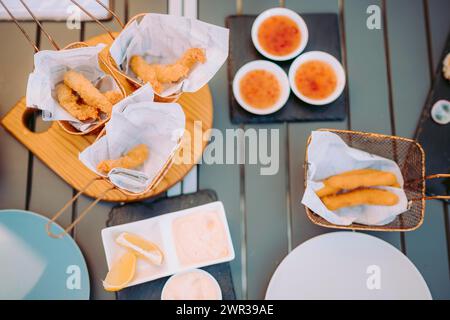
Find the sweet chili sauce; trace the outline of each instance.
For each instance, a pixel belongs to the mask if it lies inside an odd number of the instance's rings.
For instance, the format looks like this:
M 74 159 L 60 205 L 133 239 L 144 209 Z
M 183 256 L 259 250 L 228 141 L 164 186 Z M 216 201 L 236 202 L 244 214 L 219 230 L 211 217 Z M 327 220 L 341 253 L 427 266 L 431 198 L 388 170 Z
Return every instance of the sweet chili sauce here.
M 276 56 L 282 56 L 290 54 L 299 47 L 301 39 L 301 32 L 295 21 L 286 16 L 280 15 L 274 16 L 268 18 L 262 22 L 258 30 L 258 40 L 262 48 L 269 53 Z
M 337 86 L 337 77 L 335 72 L 329 64 L 325 62 L 317 60 L 312 60 L 302 64 L 297 70 L 295 76 L 295 83 L 297 88 L 302 94 L 308 98 L 318 100 L 327 98 L 334 92 Z
M 241 98 L 249 105 L 255 108 L 267 108 L 272 106 L 279 100 L 281 93 L 281 87 L 279 81 L 273 73 L 265 70 L 252 70 L 243 76 L 239 83 Z

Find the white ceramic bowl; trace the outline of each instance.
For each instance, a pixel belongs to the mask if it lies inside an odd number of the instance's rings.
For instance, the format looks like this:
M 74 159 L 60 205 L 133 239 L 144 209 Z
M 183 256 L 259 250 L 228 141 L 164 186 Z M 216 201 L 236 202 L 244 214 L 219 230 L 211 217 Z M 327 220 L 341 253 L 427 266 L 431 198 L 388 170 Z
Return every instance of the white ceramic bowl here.
M 330 103 L 336 100 L 342 93 L 345 87 L 346 83 L 346 77 L 344 69 L 341 63 L 333 56 L 327 53 L 319 51 L 311 51 L 301 55 L 293 61 L 289 70 L 289 80 L 291 88 L 295 95 L 300 99 L 305 102 L 309 104 L 316 105 L 325 105 Z M 312 99 L 305 96 L 298 90 L 295 81 L 295 76 L 296 72 L 301 65 L 312 60 L 317 60 L 325 62 L 329 64 L 333 69 L 337 77 L 337 85 L 334 91 L 331 95 L 324 99 Z
M 253 43 L 256 49 L 263 55 L 269 59 L 277 61 L 281 61 L 288 60 L 292 59 L 300 54 L 305 48 L 308 42 L 309 35 L 307 26 L 303 19 L 300 15 L 293 11 L 285 8 L 272 8 L 263 12 L 257 17 L 252 26 L 251 35 Z M 282 56 L 273 55 L 264 50 L 260 44 L 258 40 L 258 31 L 261 24 L 264 21 L 268 18 L 274 16 L 280 16 L 278 15 L 286 16 L 293 20 L 297 25 L 301 33 L 301 40 L 298 48 L 290 54 Z
M 261 115 L 265 115 L 273 113 L 281 109 L 286 103 L 289 97 L 290 91 L 289 80 L 284 70 L 280 67 L 274 63 L 269 61 L 263 60 L 256 60 L 248 63 L 242 66 L 237 72 L 233 80 L 233 92 L 234 96 L 239 104 L 246 110 L 254 114 Z M 249 72 L 254 70 L 265 70 L 275 75 L 279 82 L 281 88 L 281 92 L 280 96 L 278 100 L 273 106 L 266 108 L 256 108 L 249 105 L 245 102 L 241 95 L 240 90 L 240 82 L 243 77 Z
M 219 299 L 217 300 L 222 300 L 222 292 L 220 286 L 215 278 L 209 273 L 201 269 L 193 269 L 191 270 L 176 274 L 170 277 L 166 282 L 162 290 L 161 295 L 161 300 L 168 300 L 166 299 L 165 298 L 165 291 L 169 284 L 177 277 L 179 277 L 185 275 L 189 273 L 199 273 L 203 275 L 204 275 L 211 280 L 215 287 L 216 287 Z

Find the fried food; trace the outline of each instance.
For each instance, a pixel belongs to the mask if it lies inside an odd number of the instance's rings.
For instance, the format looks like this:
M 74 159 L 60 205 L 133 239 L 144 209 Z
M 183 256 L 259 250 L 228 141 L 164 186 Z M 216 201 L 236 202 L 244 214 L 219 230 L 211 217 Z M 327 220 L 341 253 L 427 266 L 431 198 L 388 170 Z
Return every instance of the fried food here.
M 354 170 L 330 177 L 324 180 L 324 184 L 329 187 L 337 189 L 349 190 L 363 187 L 384 186 L 390 186 L 398 184 L 396 177 L 393 173 L 390 172 L 372 169 L 364 169 L 360 170 Z
M 162 84 L 157 80 L 155 68 L 146 62 L 143 57 L 135 55 L 131 57 L 130 62 L 130 66 L 132 70 L 143 82 L 150 83 L 153 89 L 156 93 L 160 93 L 162 90 Z
M 114 168 L 120 168 L 133 169 L 140 166 L 147 160 L 149 155 L 149 151 L 147 145 L 143 144 L 140 144 L 134 147 L 123 156 L 117 159 L 104 160 L 100 162 L 97 166 L 97 170 L 106 174 Z
M 162 83 L 171 83 L 179 81 L 182 78 L 186 77 L 192 68 L 197 62 L 204 63 L 206 60 L 205 50 L 201 48 L 191 48 L 186 50 L 182 57 L 173 64 L 163 65 L 154 65 L 158 81 Z
M 177 82 L 188 75 L 190 71 L 196 63 L 204 63 L 206 60 L 206 54 L 204 49 L 200 48 L 190 48 L 184 52 L 183 56 L 174 63 L 165 65 L 161 64 L 149 64 L 141 56 L 133 56 L 130 60 L 130 67 L 137 76 L 145 82 L 149 82 L 157 93 L 162 92 L 162 84 Z
M 68 112 L 73 116 L 78 119 L 82 121 L 93 119 L 97 119 L 99 117 L 97 109 L 91 106 L 79 101 L 80 99 L 74 92 L 73 90 L 63 83 L 57 85 L 56 90 L 57 99 L 60 105 Z
M 359 189 L 352 191 L 340 194 L 322 197 L 322 201 L 329 210 L 334 211 L 342 208 L 361 205 L 372 205 L 391 206 L 397 204 L 399 200 L 396 194 L 386 190 L 378 189 L 367 189 Z
M 117 103 L 124 98 L 121 92 L 119 91 L 110 90 L 103 93 L 104 96 L 109 100 L 111 104 L 115 105 Z
M 344 189 L 353 189 L 361 187 L 380 186 L 385 186 L 400 187 L 394 174 L 383 171 L 371 169 L 359 169 L 345 172 L 328 178 L 324 180 L 324 187 L 315 192 L 320 198 L 329 195 L 335 194 Z
M 64 83 L 73 90 L 83 99 L 85 103 L 91 106 L 95 107 L 99 109 L 103 112 L 107 114 L 111 114 L 113 104 L 86 78 L 80 73 L 73 70 L 70 70 L 64 74 Z

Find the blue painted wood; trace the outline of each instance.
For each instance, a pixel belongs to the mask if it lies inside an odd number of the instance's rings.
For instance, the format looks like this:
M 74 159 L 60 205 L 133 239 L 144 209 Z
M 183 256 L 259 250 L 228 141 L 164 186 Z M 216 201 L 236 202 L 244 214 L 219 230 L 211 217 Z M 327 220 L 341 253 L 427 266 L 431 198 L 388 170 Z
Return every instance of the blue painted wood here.
M 430 71 L 428 61 L 424 9 L 422 0 L 392 0 L 387 2 L 387 11 L 390 51 L 392 63 L 392 74 L 394 94 L 394 111 L 395 123 L 398 135 L 409 137 L 413 135 L 418 119 L 430 85 Z M 427 203 L 424 223 L 417 231 L 405 233 L 405 246 L 408 257 L 413 261 L 425 278 L 435 299 L 450 299 L 450 285 L 448 261 L 448 255 L 443 206 L 439 201 L 431 201 Z M 448 19 L 448 13 L 443 8 L 437 9 L 434 5 L 432 11 L 438 19 Z M 440 5 L 437 1 L 435 5 Z
M 245 229 L 244 220 L 240 207 L 240 180 L 239 165 L 233 165 L 219 164 L 207 165 L 204 164 L 199 166 L 199 189 L 203 189 L 210 188 L 217 192 L 219 198 L 224 204 L 236 254 L 235 260 L 231 262 L 231 266 L 237 299 L 243 299 L 242 282 L 246 277 L 245 271 L 242 267 L 241 250 L 242 246 L 245 246 L 245 239 L 243 236 L 243 230 Z M 229 118 L 227 76 L 226 63 L 209 83 L 210 88 L 213 94 L 214 110 L 214 127 L 224 133 L 226 129 L 233 129 L 238 128 L 231 124 Z M 214 24 L 224 26 L 225 18 L 229 15 L 236 14 L 236 7 L 234 1 L 221 1 L 199 0 L 199 18 L 203 21 Z

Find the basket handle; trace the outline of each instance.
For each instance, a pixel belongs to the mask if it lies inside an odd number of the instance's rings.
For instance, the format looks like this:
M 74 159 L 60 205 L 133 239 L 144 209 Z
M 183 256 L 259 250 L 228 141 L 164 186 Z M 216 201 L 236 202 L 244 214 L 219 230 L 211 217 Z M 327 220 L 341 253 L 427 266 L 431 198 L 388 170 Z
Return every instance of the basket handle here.
M 145 16 L 148 13 L 140 13 L 134 16 L 130 19 L 129 20 L 126 24 L 124 28 L 124 29 L 126 28 L 132 23 L 141 17 Z
M 431 196 L 413 199 L 410 201 L 427 200 L 450 200 L 450 196 L 443 196 L 438 195 L 434 196 Z M 424 180 L 429 180 L 443 178 L 450 178 L 450 174 L 436 174 L 432 175 L 426 176 Z
M 95 182 L 101 180 L 108 181 L 102 177 L 96 177 L 89 182 L 71 199 L 51 218 L 46 225 L 46 230 L 48 235 L 53 238 L 60 238 L 71 231 L 85 216 L 99 201 L 101 201 L 108 192 L 116 188 L 115 186 L 112 186 L 99 195 L 72 223 L 66 228 L 61 232 L 57 234 L 51 232 L 51 228 L 52 224 L 56 222 L 56 221 L 67 209 L 74 201 L 78 199 L 83 192 L 87 189 Z

